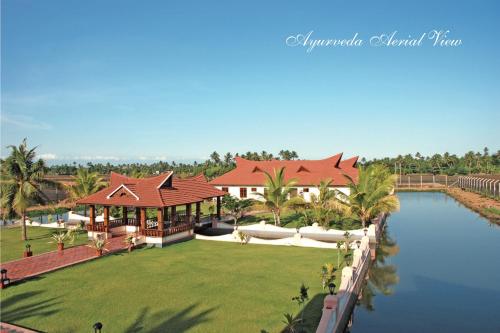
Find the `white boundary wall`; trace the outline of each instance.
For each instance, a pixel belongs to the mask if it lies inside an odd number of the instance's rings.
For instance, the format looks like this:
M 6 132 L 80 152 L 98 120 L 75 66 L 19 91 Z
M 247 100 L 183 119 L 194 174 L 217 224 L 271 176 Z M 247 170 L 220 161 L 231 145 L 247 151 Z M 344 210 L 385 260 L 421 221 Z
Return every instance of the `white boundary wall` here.
M 240 188 L 247 188 L 247 199 L 262 200 L 260 196 L 259 196 L 254 193 L 259 193 L 264 194 L 264 188 L 266 187 L 260 186 L 214 186 L 221 191 L 223 187 L 228 187 L 228 194 L 237 198 L 240 199 Z M 306 201 L 310 201 L 311 194 L 319 195 L 319 189 L 317 186 L 313 186 L 307 187 L 305 186 L 295 187 L 297 190 L 297 194 L 303 197 Z M 336 189 L 348 196 L 350 192 L 348 187 L 334 187 L 331 189 Z M 308 188 L 309 190 L 308 192 L 304 192 L 304 188 Z M 252 191 L 253 188 L 256 191 Z

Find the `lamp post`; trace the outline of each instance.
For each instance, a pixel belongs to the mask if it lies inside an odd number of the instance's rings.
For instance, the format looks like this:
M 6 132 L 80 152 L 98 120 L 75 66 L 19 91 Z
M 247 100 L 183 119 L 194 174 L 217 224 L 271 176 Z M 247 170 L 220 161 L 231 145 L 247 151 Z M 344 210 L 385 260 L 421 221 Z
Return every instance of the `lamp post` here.
M 330 294 L 331 295 L 337 294 L 335 292 L 335 285 L 332 281 L 331 284 L 330 282 L 328 286 Z
M 93 325 L 94 331 L 96 333 L 100 333 L 103 326 L 104 325 L 100 322 L 98 322 Z
M 2 289 L 6 287 L 6 286 L 10 284 L 10 280 L 7 276 L 7 270 L 5 269 L 1 269 L 0 272 L 0 286 Z

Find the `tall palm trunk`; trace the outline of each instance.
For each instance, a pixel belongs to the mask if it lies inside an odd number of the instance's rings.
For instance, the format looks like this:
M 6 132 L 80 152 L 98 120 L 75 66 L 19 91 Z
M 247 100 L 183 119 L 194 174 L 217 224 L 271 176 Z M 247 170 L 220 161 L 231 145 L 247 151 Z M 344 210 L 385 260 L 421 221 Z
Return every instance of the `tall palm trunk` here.
M 276 222 L 277 226 L 281 226 L 280 215 L 280 209 L 277 209 L 276 214 Z
M 26 213 L 24 210 L 22 213 L 21 228 L 22 226 L 22 240 L 25 241 L 27 240 L 26 220 Z

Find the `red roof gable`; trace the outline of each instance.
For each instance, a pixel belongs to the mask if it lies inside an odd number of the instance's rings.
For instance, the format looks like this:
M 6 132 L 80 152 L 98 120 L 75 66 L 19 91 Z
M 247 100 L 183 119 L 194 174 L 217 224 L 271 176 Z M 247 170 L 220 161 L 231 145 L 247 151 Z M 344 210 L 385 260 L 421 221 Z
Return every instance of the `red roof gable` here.
M 275 169 L 285 168 L 285 180 L 296 179 L 298 186 L 317 186 L 322 180 L 331 179 L 333 186 L 345 186 L 348 182 L 344 175 L 345 173 L 357 180 L 358 171 L 356 167 L 357 156 L 341 162 L 342 153 L 320 160 L 294 160 L 290 161 L 282 160 L 256 161 L 247 160 L 240 157 L 236 157 L 236 168 L 219 177 L 211 181 L 210 184 L 222 186 L 240 186 L 263 185 L 265 182 L 265 175 L 263 171 L 270 173 L 272 175 Z
M 203 175 L 193 177 L 184 179 L 180 179 L 173 177 L 173 172 L 168 172 L 157 176 L 146 178 L 133 178 L 112 172 L 110 176 L 110 185 L 106 188 L 85 198 L 78 200 L 76 204 L 94 204 L 116 206 L 157 207 L 164 207 L 198 202 L 218 196 L 223 196 L 225 193 L 208 184 Z

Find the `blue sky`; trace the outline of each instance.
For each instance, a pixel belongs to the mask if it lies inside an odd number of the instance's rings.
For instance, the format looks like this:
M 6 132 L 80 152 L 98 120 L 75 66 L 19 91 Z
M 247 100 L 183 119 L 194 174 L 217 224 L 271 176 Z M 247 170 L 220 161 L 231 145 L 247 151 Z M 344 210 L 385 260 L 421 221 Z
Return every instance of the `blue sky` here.
M 7 154 L 6 145 L 19 143 L 25 136 L 46 158 L 86 160 L 155 159 L 204 159 L 212 152 L 278 151 L 283 148 L 296 150 L 302 158 L 320 158 L 342 151 L 347 155 L 360 155 L 368 158 L 419 152 L 426 154 L 445 151 L 460 153 L 489 146 L 491 150 L 499 149 L 498 130 L 500 107 L 500 47 L 496 38 L 500 32 L 498 1 L 431 1 L 407 2 L 393 0 L 373 1 L 259 1 L 210 3 L 205 1 L 68 1 L 3 0 L 1 4 L 1 66 L 1 155 Z M 315 38 L 350 38 L 357 32 L 366 43 L 371 36 L 398 30 L 399 37 L 418 36 L 433 29 L 450 30 L 449 37 L 464 41 L 460 47 L 432 47 L 429 42 L 420 47 L 371 47 L 317 48 L 308 53 L 303 47 L 289 47 L 284 43 L 288 36 L 314 31 Z

